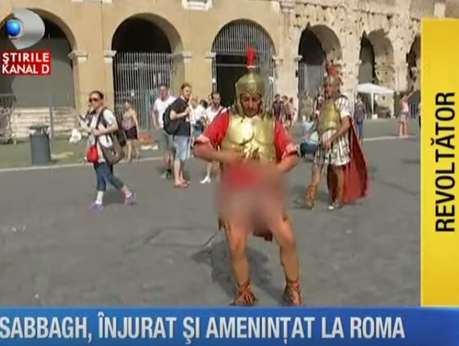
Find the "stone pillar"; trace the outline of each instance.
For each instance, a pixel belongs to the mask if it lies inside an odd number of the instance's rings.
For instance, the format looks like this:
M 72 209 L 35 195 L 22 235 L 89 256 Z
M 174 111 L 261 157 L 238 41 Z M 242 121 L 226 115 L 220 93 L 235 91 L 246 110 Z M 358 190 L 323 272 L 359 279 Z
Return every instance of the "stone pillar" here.
M 346 62 L 348 63 L 340 62 L 342 65 L 341 71 L 343 83 L 341 91 L 345 96 L 349 98 L 350 101 L 354 102 L 355 97 L 357 90 L 358 82 L 359 68 L 361 64 L 361 60 L 357 60 L 357 62 Z
M 106 95 L 106 99 L 105 104 L 110 108 L 114 109 L 115 97 L 114 83 L 113 70 L 113 59 L 116 54 L 116 50 L 105 50 L 104 53 L 105 70 L 104 73 L 104 84 L 101 90 L 105 90 Z
M 85 111 L 87 107 L 87 97 L 84 90 L 85 81 L 87 81 L 86 76 L 89 72 L 87 65 L 88 55 L 87 51 L 81 50 L 74 50 L 68 54 L 69 59 L 71 59 L 73 68 L 73 73 L 75 100 L 75 105 L 77 113 L 81 113 Z
M 402 61 L 395 65 L 395 71 L 394 75 L 395 79 L 394 89 L 398 92 L 404 91 L 408 90 L 409 86 L 408 80 L 409 78 L 409 66 L 407 62 L 406 61 Z
M 290 0 L 284 0 L 280 2 L 281 17 L 280 24 L 280 45 L 278 48 L 278 56 L 274 57 L 276 75 L 276 92 L 290 96 L 297 96 L 298 92 L 298 82 L 296 77 L 298 61 L 294 61 L 296 57 L 299 41 L 296 40 L 295 29 L 293 24 L 293 20 L 295 3 Z
M 389 88 L 396 89 L 397 80 L 396 79 L 396 64 L 392 62 L 384 62 L 380 63 L 375 64 L 375 71 L 377 80 L 383 85 Z
M 205 58 L 207 65 L 207 70 L 210 77 L 211 83 L 211 90 L 212 92 L 217 91 L 217 86 L 216 71 L 214 71 L 215 65 L 216 53 L 214 52 L 210 52 L 206 53 Z M 203 78 L 204 80 L 207 78 Z M 205 92 L 205 88 L 203 91 Z
M 171 80 L 171 89 L 174 94 L 178 94 L 180 90 L 180 86 L 185 82 L 193 82 L 193 72 L 190 68 L 193 56 L 192 52 L 184 51 L 173 54 L 173 68 Z

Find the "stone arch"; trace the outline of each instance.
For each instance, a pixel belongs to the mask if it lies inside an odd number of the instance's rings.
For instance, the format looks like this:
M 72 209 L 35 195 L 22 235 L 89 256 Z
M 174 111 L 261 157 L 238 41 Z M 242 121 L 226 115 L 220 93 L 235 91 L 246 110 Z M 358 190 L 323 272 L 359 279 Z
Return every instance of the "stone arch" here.
M 161 42 L 162 47 L 165 47 L 165 40 L 169 46 L 167 50 L 170 53 L 180 53 L 183 48 L 183 42 L 180 34 L 173 24 L 165 18 L 152 13 L 139 13 L 124 19 L 117 25 L 112 37 L 112 50 L 122 45 L 122 34 L 129 34 L 129 30 L 134 31 L 140 27 L 146 27 L 153 29 L 153 40 L 157 37 Z M 128 41 L 134 41 L 134 42 L 128 44 L 136 44 L 135 42 L 132 38 Z M 137 45 L 144 44 L 144 41 L 140 41 Z M 146 34 L 151 38 L 152 34 L 151 32 Z M 145 35 L 140 36 L 145 40 Z M 124 36 L 126 39 L 131 36 Z M 157 45 L 156 49 L 161 46 Z
M 159 85 L 165 84 L 175 89 L 178 83 L 178 71 L 183 70 L 183 57 L 181 53 L 183 45 L 181 37 L 177 29 L 167 20 L 159 16 L 149 13 L 142 13 L 128 17 L 119 24 L 112 36 L 111 47 L 115 54 L 113 61 L 113 85 L 116 111 L 121 111 L 125 99 L 130 99 L 138 114 L 140 125 L 147 128 L 151 127 L 151 104 L 157 96 Z
M 364 34 L 361 39 L 360 46 L 359 58 L 360 62 L 359 69 L 358 80 L 359 84 L 362 83 L 376 83 L 376 72 L 375 68 L 376 64 L 375 59 L 375 52 L 372 44 L 368 38 Z
M 247 72 L 247 61 L 246 55 L 248 46 L 253 47 L 256 51 L 256 66 L 257 72 L 265 78 L 267 92 L 264 96 L 267 103 L 271 102 L 274 92 L 274 57 L 276 53 L 276 48 L 274 42 L 266 29 L 256 22 L 246 19 L 238 19 L 230 22 L 221 27 L 214 39 L 212 45 L 212 52 L 215 56 L 213 63 L 213 89 L 220 92 L 222 98 L 222 102 L 226 105 L 231 105 L 235 99 L 235 94 L 234 85 L 239 78 Z
M 319 89 L 323 82 L 323 78 L 326 72 L 326 66 L 327 60 L 336 63 L 342 59 L 342 45 L 337 35 L 332 29 L 325 25 L 320 24 L 312 26 L 308 25 L 301 35 L 298 50 L 298 54 L 300 59 L 298 65 L 298 92 L 300 97 L 304 94 L 308 94 L 313 97 L 318 93 Z
M 57 110 L 71 108 L 75 108 L 75 93 L 77 81 L 69 54 L 77 47 L 77 40 L 71 28 L 57 15 L 48 11 L 38 8 L 30 8 L 43 19 L 45 26 L 45 32 L 44 36 L 37 44 L 29 48 L 33 50 L 46 50 L 51 51 L 52 61 L 51 60 L 52 72 L 51 76 L 37 76 L 33 78 L 19 76 L 17 77 L 12 76 L 2 77 L 0 83 L 0 93 L 7 93 L 14 95 L 16 107 L 25 108 L 31 108 L 52 107 Z M 13 47 L 8 39 L 0 41 L 0 49 Z M 12 16 L 8 16 L 3 22 L 3 26 L 10 17 Z
M 367 42 L 370 43 L 373 50 L 374 60 L 373 68 L 375 77 L 373 82 L 391 87 L 394 82 L 394 49 L 391 41 L 382 28 L 377 30 L 374 30 L 368 33 L 366 32 L 363 33 L 361 43 Z
M 410 50 L 407 55 L 406 59 L 408 66 L 407 80 L 408 84 L 408 89 L 414 88 L 419 89 L 420 85 L 420 79 L 421 57 L 421 40 L 420 35 L 416 35 L 410 48 Z

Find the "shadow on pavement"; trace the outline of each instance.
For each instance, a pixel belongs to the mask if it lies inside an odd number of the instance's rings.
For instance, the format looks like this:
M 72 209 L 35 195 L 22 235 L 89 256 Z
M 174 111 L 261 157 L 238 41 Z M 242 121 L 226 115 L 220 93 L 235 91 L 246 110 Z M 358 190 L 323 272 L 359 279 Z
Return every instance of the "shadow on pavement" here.
M 404 164 L 411 165 L 420 165 L 420 158 L 416 159 L 402 159 L 402 163 Z
M 213 243 L 208 247 L 191 256 L 193 260 L 200 264 L 205 264 L 211 266 L 212 276 L 212 281 L 218 284 L 224 292 L 231 299 L 235 298 L 236 291 L 231 266 L 231 262 L 228 247 L 225 241 L 218 241 Z M 251 282 L 260 289 L 281 305 L 283 304 L 282 296 L 283 294 L 283 288 L 275 287 L 271 281 L 272 274 L 266 266 L 269 258 L 264 254 L 247 246 L 247 252 L 251 274 Z
M 124 199 L 125 197 L 123 193 L 113 188 L 109 188 L 106 192 L 104 198 L 104 203 L 106 206 L 119 204 L 120 205 L 124 204 Z

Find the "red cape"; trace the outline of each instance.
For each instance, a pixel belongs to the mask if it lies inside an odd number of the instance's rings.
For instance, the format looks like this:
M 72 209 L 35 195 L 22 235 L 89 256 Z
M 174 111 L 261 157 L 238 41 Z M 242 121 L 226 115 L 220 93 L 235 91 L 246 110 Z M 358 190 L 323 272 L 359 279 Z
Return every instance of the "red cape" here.
M 367 197 L 369 186 L 369 174 L 367 162 L 360 143 L 355 131 L 354 124 L 352 124 L 349 131 L 350 157 L 350 163 L 344 166 L 344 203 L 348 204 L 353 202 L 360 198 Z M 329 193 L 331 200 L 335 200 L 336 192 L 336 179 L 334 174 L 330 174 L 331 167 L 329 166 L 327 174 L 327 182 Z

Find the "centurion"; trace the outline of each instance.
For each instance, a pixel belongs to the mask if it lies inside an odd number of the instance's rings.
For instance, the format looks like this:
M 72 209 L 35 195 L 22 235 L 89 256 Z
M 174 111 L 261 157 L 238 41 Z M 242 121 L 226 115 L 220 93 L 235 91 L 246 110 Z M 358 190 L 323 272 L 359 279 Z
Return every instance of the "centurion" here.
M 217 162 L 221 164 L 219 225 L 225 231 L 231 253 L 231 261 L 238 289 L 238 293 L 232 305 L 241 306 L 253 306 L 256 301 L 250 284 L 248 260 L 246 254 L 246 242 L 250 232 L 269 241 L 275 238 L 281 249 L 281 262 L 285 273 L 286 283 L 284 297 L 289 304 L 296 306 L 303 304 L 300 287 L 298 258 L 295 243 L 294 232 L 286 214 L 284 200 L 285 195 L 284 176 L 299 162 L 298 147 L 293 144 L 284 127 L 268 112 L 264 104 L 265 86 L 263 79 L 254 72 L 255 64 L 255 49 L 248 49 L 248 73 L 238 80 L 235 87 L 236 91 L 235 107 L 230 111 L 222 113 L 209 125 L 204 134 L 197 138 L 194 155 L 209 162 Z

